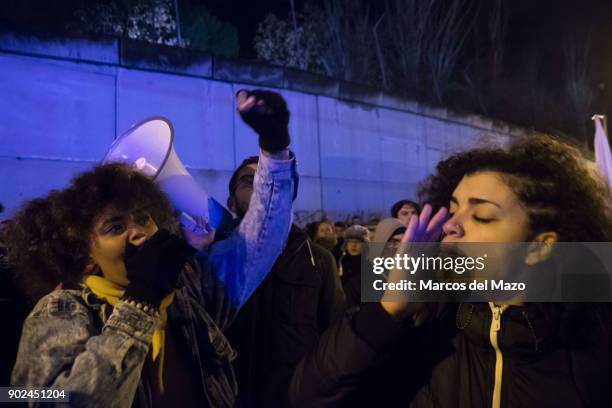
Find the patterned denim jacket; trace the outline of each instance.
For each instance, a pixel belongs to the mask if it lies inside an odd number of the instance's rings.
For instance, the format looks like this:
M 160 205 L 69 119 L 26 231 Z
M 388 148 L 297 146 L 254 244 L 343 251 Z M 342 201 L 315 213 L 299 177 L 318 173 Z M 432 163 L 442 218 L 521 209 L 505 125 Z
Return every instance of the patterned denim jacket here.
M 231 323 L 237 312 L 265 277 L 285 244 L 291 224 L 292 193 L 295 182 L 295 160 L 272 160 L 261 155 L 254 181 L 254 190 L 248 212 L 238 228 L 225 240 L 219 242 L 207 252 L 198 252 L 191 267 L 187 266 L 179 281 L 180 287 L 169 310 L 169 320 L 181 322 L 179 331 L 191 348 L 190 352 L 200 369 L 200 380 L 209 406 L 220 407 L 233 406 L 237 388 L 231 364 L 235 354 L 222 332 Z M 69 392 L 71 406 L 123 407 L 135 405 L 146 407 L 151 405 L 150 390 L 141 373 L 151 342 L 156 319 L 128 304 L 119 301 L 114 308 L 97 298 L 86 288 L 79 290 L 56 290 L 41 299 L 25 321 L 16 362 L 11 379 L 12 385 L 22 387 L 56 387 Z

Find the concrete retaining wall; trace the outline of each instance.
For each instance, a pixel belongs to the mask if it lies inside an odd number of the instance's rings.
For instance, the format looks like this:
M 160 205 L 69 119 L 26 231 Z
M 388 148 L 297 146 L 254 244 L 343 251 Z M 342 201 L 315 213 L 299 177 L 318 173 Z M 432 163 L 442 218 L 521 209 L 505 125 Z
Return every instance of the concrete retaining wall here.
M 188 169 L 219 201 L 225 202 L 229 177 L 233 169 L 246 157 L 257 153 L 257 138 L 234 111 L 234 94 L 241 88 L 265 87 L 281 91 L 291 111 L 291 133 L 301 175 L 300 191 L 294 209 L 302 214 L 322 209 L 338 218 L 356 213 L 385 216 L 393 201 L 414 196 L 416 184 L 431 171 L 437 162 L 452 151 L 475 145 L 484 134 L 503 143 L 521 130 L 475 115 L 459 115 L 358 85 L 316 76 L 303 72 L 255 63 L 214 58 L 207 54 L 116 39 L 43 39 L 5 34 L 0 37 L 0 202 L 6 206 L 5 218 L 23 201 L 64 185 L 73 174 L 89 167 L 103 157 L 114 138 L 147 116 L 161 115 L 170 118 L 176 131 L 175 148 Z

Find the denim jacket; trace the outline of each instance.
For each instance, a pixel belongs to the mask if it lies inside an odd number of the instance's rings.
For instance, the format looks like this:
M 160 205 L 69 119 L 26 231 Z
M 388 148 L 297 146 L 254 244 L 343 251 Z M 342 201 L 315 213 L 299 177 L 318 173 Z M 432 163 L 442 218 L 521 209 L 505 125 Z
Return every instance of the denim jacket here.
M 261 155 L 254 181 L 254 190 L 248 212 L 238 228 L 225 240 L 219 242 L 207 252 L 199 252 L 181 275 L 175 299 L 169 309 L 169 322 L 180 322 L 178 331 L 190 348 L 191 356 L 199 367 L 201 384 L 207 400 L 202 404 L 217 407 L 233 406 L 237 388 L 231 364 L 235 354 L 222 332 L 231 323 L 237 312 L 265 277 L 285 244 L 291 224 L 291 209 L 296 160 L 273 160 Z M 25 321 L 17 358 L 11 380 L 13 387 L 56 387 L 69 392 L 70 406 L 125 407 L 136 405 L 144 407 L 151 405 L 150 387 L 140 375 L 151 344 L 157 319 L 121 300 L 113 307 L 94 296 L 85 286 L 78 290 L 56 290 L 42 298 Z

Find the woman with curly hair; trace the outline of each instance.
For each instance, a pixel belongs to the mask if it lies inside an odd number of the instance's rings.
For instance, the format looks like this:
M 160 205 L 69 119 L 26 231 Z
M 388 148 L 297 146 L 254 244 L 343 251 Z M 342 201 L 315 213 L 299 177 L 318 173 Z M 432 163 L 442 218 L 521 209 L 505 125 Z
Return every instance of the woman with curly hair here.
M 318 347 L 302 360 L 293 378 L 291 397 L 295 406 L 360 406 L 467 407 L 612 407 L 612 383 L 611 322 L 609 304 L 585 303 L 530 303 L 512 302 L 427 304 L 405 301 L 386 292 L 381 302 L 368 304 L 339 322 L 324 334 Z M 546 136 L 534 135 L 516 141 L 506 148 L 482 148 L 456 154 L 439 163 L 435 173 L 421 185 L 420 202 L 427 202 L 420 216 L 411 218 L 402 243 L 436 241 L 442 236 L 442 243 L 607 242 L 612 239 L 611 191 L 590 173 L 577 149 Z M 433 216 L 432 206 L 441 209 Z
M 260 135 L 262 151 L 254 181 L 251 204 L 239 227 L 227 238 L 197 252 L 177 235 L 178 225 L 166 196 L 152 179 L 123 164 L 104 164 L 79 175 L 63 190 L 50 193 L 47 197 L 30 201 L 15 217 L 6 234 L 10 259 L 22 287 L 33 297 L 42 296 L 25 322 L 11 384 L 20 387 L 53 387 L 66 391 L 73 406 L 127 407 L 132 406 L 196 406 L 229 407 L 234 405 L 237 389 L 231 362 L 236 355 L 222 332 L 231 322 L 239 309 L 262 281 L 281 251 L 289 231 L 294 180 L 294 160 L 288 149 L 288 135 L 280 140 L 273 133 L 284 127 L 281 122 L 271 132 L 265 124 L 252 125 Z M 274 115 L 274 107 L 267 107 L 271 94 L 252 96 L 238 94 L 239 110 L 243 116 L 256 105 L 267 109 L 265 115 Z

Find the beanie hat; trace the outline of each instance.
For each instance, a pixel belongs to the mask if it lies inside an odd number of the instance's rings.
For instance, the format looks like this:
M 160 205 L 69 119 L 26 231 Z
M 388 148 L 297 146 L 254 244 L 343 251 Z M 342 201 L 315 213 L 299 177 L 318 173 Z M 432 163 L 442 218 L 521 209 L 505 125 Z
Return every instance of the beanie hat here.
M 366 227 L 359 225 L 353 225 L 345 230 L 344 235 L 345 240 L 353 239 L 358 240 L 364 242 L 369 242 L 368 235 L 369 231 Z

